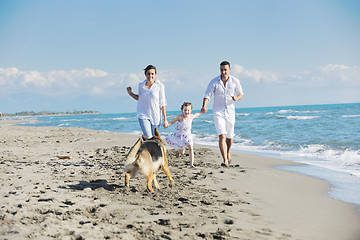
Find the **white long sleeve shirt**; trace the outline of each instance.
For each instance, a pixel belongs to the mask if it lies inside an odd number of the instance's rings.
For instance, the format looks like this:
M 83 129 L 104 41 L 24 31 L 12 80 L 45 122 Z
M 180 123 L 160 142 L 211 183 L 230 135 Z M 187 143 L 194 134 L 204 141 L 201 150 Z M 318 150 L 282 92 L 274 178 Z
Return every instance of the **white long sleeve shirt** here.
M 204 98 L 206 98 L 210 100 L 212 96 L 214 96 L 213 111 L 214 114 L 235 114 L 235 105 L 232 96 L 237 96 L 244 93 L 243 92 L 240 81 L 236 78 L 230 75 L 225 87 L 220 75 L 209 82 Z
M 139 97 L 137 105 L 137 117 L 141 119 L 149 119 L 152 125 L 157 125 L 161 124 L 161 108 L 166 105 L 165 92 L 164 85 L 157 79 L 150 89 L 145 86 L 146 80 L 142 81 L 144 82 L 139 83 L 138 94 Z

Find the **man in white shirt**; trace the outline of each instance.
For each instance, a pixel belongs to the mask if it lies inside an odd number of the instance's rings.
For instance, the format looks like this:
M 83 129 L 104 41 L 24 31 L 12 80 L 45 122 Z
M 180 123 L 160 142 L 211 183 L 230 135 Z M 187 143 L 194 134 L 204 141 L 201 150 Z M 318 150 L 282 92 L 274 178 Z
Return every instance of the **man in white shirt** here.
M 239 100 L 243 98 L 243 93 L 240 81 L 236 78 L 230 75 L 231 68 L 230 67 L 230 63 L 226 61 L 222 61 L 220 65 L 220 75 L 212 80 L 209 84 L 205 93 L 203 101 L 202 111 L 205 112 L 208 110 L 207 105 L 210 100 L 212 96 L 214 96 L 213 111 L 215 128 L 219 137 L 219 148 L 224 162 L 221 164 L 228 167 L 231 162 L 230 149 L 233 143 L 235 120 L 235 106 L 234 102 Z

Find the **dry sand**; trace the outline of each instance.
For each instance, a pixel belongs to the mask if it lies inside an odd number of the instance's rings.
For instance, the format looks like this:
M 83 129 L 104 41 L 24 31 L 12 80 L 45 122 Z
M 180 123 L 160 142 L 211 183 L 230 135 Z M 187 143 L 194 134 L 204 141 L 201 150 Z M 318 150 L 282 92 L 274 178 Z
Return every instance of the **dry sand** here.
M 321 180 L 273 168 L 273 166 L 295 164 L 291 162 L 253 155 L 237 153 L 232 154 L 233 164 L 228 168 L 220 167 L 221 159 L 219 151 L 197 146 L 195 150 L 195 169 L 190 167 L 188 157 L 176 158 L 173 150 L 168 151 L 169 165 L 171 173 L 175 181 L 175 187 L 169 187 L 169 181 L 163 172 L 158 173 L 158 180 L 161 187 L 152 194 L 146 190 L 146 180 L 142 175 L 138 175 L 130 182 L 131 188 L 129 192 L 124 189 L 124 166 L 126 154 L 138 137 L 133 135 L 96 131 L 78 128 L 21 127 L 8 125 L 12 121 L 0 121 L 0 239 L 209 239 L 245 239 L 360 240 L 360 217 L 355 206 L 326 197 L 326 192 L 329 186 Z M 71 159 L 60 159 L 56 156 L 71 156 Z

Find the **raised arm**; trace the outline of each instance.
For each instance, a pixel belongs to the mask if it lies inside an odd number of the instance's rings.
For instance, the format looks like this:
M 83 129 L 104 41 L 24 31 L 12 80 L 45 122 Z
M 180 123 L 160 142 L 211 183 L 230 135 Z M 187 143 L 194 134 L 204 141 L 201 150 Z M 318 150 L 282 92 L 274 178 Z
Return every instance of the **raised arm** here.
M 205 111 L 204 112 L 202 108 L 201 111 L 197 113 L 193 114 L 192 119 L 193 117 L 193 119 L 198 117 L 202 114 L 206 112 Z
M 170 126 L 176 122 L 176 121 L 180 121 L 181 119 L 181 115 L 178 115 L 176 118 L 169 122 L 168 123 L 168 124 L 166 128 Z
M 130 96 L 136 100 L 140 99 L 139 98 L 139 96 L 138 95 L 133 93 L 132 90 L 132 88 L 131 87 L 127 87 L 127 91 Z

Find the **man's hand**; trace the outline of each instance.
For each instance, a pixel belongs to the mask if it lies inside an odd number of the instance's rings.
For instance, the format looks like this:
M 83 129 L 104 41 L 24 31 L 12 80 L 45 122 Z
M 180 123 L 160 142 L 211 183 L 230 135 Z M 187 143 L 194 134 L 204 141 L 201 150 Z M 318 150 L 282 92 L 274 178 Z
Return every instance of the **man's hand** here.
M 208 110 L 209 109 L 205 106 L 201 109 L 201 113 L 206 113 Z
M 201 110 L 201 113 L 206 113 L 208 110 L 207 106 L 203 106 Z
M 164 120 L 163 125 L 164 128 L 167 128 L 169 125 L 168 121 L 166 120 Z
M 243 96 L 244 95 L 240 94 L 237 96 L 231 96 L 233 101 L 239 101 Z
M 209 103 L 209 99 L 205 98 L 203 100 L 202 110 L 201 108 L 201 113 L 206 113 L 208 110 L 207 104 Z

